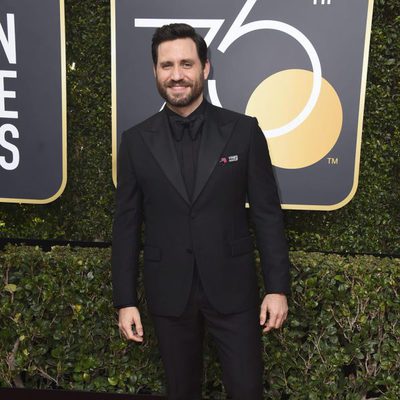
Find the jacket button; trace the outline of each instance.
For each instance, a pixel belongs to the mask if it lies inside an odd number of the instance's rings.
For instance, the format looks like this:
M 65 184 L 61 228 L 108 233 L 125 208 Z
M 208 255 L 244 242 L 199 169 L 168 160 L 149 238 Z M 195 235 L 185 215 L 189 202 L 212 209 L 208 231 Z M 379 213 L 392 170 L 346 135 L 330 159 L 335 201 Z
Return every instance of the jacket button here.
M 187 248 L 186 251 L 187 253 L 192 254 L 193 252 L 194 251 L 190 248 Z

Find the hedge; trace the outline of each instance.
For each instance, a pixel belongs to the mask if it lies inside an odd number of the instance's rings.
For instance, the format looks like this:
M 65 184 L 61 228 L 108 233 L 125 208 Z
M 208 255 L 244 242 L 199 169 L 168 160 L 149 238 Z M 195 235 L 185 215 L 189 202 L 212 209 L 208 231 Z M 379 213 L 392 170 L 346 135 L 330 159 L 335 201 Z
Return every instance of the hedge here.
M 65 0 L 66 14 L 67 62 L 68 138 L 68 186 L 61 198 L 48 205 L 0 204 L 0 238 L 62 239 L 92 241 L 110 241 L 114 189 L 111 178 L 111 101 L 110 0 Z M 400 154 L 400 133 L 398 123 L 400 119 L 399 89 L 400 73 L 399 55 L 400 49 L 400 3 L 396 0 L 376 0 L 374 12 L 361 160 L 361 173 L 358 192 L 350 204 L 339 210 L 331 212 L 293 211 L 285 212 L 291 248 L 298 250 L 325 250 L 400 254 L 400 228 L 398 224 L 400 212 L 400 169 L 398 161 Z
M 112 308 L 110 274 L 110 249 L 73 249 L 69 247 L 55 247 L 48 253 L 36 247 L 8 246 L 0 255 L 2 283 L 0 290 L 0 386 L 81 390 L 102 392 L 163 393 L 163 374 L 152 326 L 148 318 L 142 291 L 139 296 L 142 300 L 141 312 L 145 329 L 144 344 L 128 343 L 118 333 L 116 311 Z M 365 399 L 369 398 L 400 399 L 400 326 L 398 318 L 400 314 L 400 259 L 365 256 L 342 256 L 331 254 L 291 252 L 292 270 L 292 294 L 289 300 L 290 313 L 283 328 L 263 336 L 265 368 L 265 399 Z M 212 399 L 221 399 L 223 391 L 220 370 L 212 340 L 207 335 L 204 380 L 204 397 Z

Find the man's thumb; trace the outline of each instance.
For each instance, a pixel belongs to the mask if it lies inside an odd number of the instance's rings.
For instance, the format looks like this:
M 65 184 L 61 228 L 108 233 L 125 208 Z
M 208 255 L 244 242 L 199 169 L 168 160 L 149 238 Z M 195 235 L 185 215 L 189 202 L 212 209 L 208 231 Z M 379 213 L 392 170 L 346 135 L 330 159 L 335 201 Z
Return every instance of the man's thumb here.
M 266 319 L 266 314 L 267 310 L 266 307 L 261 307 L 260 314 L 260 325 L 263 325 L 265 323 Z
M 141 321 L 140 316 L 138 316 L 135 321 L 135 325 L 136 331 L 139 336 L 143 336 L 143 327 Z
M 143 327 L 140 325 L 136 327 L 137 332 L 139 336 L 143 336 Z

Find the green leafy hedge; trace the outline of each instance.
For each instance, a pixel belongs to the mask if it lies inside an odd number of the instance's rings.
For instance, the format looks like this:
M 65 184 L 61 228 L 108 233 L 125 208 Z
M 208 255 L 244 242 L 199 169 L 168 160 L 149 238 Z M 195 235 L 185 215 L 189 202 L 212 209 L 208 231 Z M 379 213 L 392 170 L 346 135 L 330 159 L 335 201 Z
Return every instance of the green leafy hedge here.
M 145 330 L 144 344 L 128 343 L 118 334 L 116 311 L 111 306 L 110 249 L 72 249 L 68 247 L 55 247 L 49 252 L 44 252 L 38 248 L 9 246 L 0 256 L 2 283 L 0 290 L 0 386 L 23 386 L 31 388 L 56 388 L 97 391 L 146 393 L 163 391 L 163 373 L 152 328 L 144 304 L 141 308 Z M 290 312 L 283 329 L 264 336 L 265 356 L 265 391 L 267 399 L 364 399 L 369 398 L 400 399 L 400 327 L 398 318 L 400 314 L 400 260 L 368 256 L 346 257 L 316 253 L 291 252 L 293 293 L 289 301 Z M 204 389 L 206 398 L 217 399 L 222 398 L 221 376 L 212 342 L 207 338 Z
M 61 198 L 48 205 L 32 205 L 0 204 L 0 237 L 110 241 L 114 190 L 111 178 L 111 127 L 110 0 L 65 0 L 66 12 L 68 113 L 68 186 Z M 339 210 L 331 212 L 291 211 L 285 212 L 291 249 L 369 252 L 400 254 L 400 228 L 398 222 L 400 214 L 400 169 L 398 161 L 400 154 L 400 134 L 398 122 L 400 118 L 399 90 L 400 74 L 400 3 L 396 0 L 376 0 L 375 3 L 361 160 L 361 174 L 358 192 L 350 204 Z

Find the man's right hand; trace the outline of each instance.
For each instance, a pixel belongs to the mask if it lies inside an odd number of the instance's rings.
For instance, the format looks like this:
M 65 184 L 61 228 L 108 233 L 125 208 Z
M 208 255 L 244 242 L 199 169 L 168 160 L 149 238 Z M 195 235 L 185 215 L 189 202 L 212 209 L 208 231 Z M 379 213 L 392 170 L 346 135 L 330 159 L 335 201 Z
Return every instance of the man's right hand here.
M 123 334 L 128 340 L 132 340 L 138 342 L 143 342 L 143 327 L 141 322 L 140 313 L 137 307 L 125 307 L 120 309 L 119 310 L 119 320 L 118 325 L 120 330 Z M 134 332 L 132 328 L 133 324 L 136 327 Z

